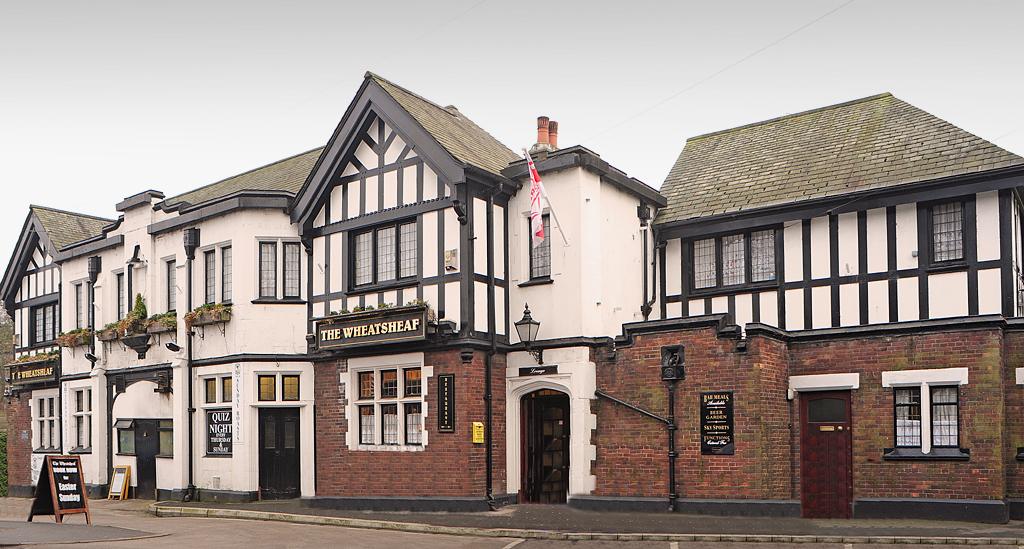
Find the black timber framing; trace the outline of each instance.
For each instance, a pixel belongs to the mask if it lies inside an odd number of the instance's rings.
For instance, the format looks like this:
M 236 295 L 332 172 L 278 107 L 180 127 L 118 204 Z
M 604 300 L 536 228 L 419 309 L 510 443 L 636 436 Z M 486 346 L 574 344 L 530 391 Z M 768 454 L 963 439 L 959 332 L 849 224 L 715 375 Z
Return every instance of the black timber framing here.
M 867 250 L 868 246 L 867 240 L 867 211 L 857 211 L 857 244 L 858 274 L 868 274 Z M 868 283 L 865 279 L 858 282 L 858 301 L 859 315 L 858 320 L 859 324 L 864 325 L 869 324 L 869 298 Z

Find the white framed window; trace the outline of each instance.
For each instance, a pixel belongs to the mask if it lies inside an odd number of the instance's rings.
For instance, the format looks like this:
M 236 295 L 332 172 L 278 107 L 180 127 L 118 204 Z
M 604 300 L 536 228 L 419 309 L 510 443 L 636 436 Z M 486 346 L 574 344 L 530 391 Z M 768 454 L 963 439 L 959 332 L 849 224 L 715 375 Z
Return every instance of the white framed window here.
M 259 238 L 257 242 L 257 299 L 266 300 L 291 300 L 300 299 L 302 294 L 302 251 L 301 242 L 291 239 L 267 238 Z
M 968 368 L 946 368 L 942 369 L 892 371 L 882 372 L 882 386 L 893 389 L 894 415 L 894 440 L 896 449 L 919 449 L 922 454 L 930 454 L 935 449 L 954 449 L 959 452 L 960 433 L 959 414 L 959 386 L 968 384 Z
M 73 444 L 75 450 L 83 451 L 87 451 L 91 449 L 92 394 L 92 388 L 82 388 L 73 391 L 73 402 L 74 410 L 73 414 L 74 428 L 74 437 Z
M 224 303 L 231 303 L 233 295 L 233 286 L 232 273 L 233 265 L 232 246 L 225 246 L 221 248 L 221 301 Z
M 203 255 L 204 259 L 204 303 L 211 304 L 216 302 L 216 249 L 205 251 Z
M 350 359 L 348 380 L 346 390 L 349 409 L 349 449 L 415 451 L 421 450 L 427 443 L 425 424 L 427 413 L 426 393 L 428 379 L 432 374 L 432 368 L 423 366 L 422 353 Z
M 176 261 L 172 259 L 165 262 L 166 278 L 166 295 L 167 311 L 175 311 L 177 308 L 177 298 Z
M 85 309 L 84 290 L 85 292 L 84 283 L 79 283 L 74 284 L 75 321 L 75 329 L 82 329 L 85 325 L 86 322 L 84 316 Z
M 55 452 L 60 451 L 59 424 L 57 409 L 57 394 L 55 389 L 47 391 L 33 391 L 32 412 L 32 426 L 33 447 L 35 451 Z

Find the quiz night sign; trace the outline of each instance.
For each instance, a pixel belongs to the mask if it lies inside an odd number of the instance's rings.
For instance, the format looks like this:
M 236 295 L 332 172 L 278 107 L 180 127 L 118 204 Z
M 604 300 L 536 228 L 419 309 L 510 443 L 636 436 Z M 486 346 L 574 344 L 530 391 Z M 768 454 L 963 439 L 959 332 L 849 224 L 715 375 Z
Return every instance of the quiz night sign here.
M 421 340 L 426 339 L 427 314 L 425 305 L 351 313 L 317 322 L 317 344 L 319 349 L 334 349 Z
M 232 421 L 233 417 L 232 410 L 228 409 L 206 410 L 207 418 L 207 456 L 230 456 L 232 453 Z

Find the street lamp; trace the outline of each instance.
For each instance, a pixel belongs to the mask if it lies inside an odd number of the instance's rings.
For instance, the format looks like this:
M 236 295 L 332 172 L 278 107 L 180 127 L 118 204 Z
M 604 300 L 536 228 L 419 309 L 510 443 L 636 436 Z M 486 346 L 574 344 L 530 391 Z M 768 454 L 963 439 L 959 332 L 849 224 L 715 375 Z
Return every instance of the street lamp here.
M 540 322 L 532 318 L 528 305 L 526 303 L 522 319 L 514 323 L 520 340 L 524 343 L 526 349 L 536 360 L 539 365 L 543 364 L 543 349 L 532 350 L 531 345 L 536 339 L 540 326 Z

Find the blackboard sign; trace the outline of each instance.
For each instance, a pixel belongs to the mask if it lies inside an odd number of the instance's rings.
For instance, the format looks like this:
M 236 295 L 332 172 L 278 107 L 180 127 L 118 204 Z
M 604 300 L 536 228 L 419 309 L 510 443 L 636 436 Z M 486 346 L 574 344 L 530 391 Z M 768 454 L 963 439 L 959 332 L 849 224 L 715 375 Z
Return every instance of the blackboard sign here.
M 214 410 L 206 410 L 207 420 L 207 456 L 230 456 L 232 453 L 232 411 L 229 409 L 216 409 Z
M 729 391 L 701 392 L 700 414 L 701 426 L 701 455 L 733 455 L 735 451 L 734 434 L 733 393 Z
M 62 523 L 63 515 L 85 513 L 87 523 L 91 525 L 91 517 L 88 506 L 88 501 L 81 471 L 80 456 L 50 455 L 45 458 L 43 469 L 36 487 L 34 497 L 28 519 L 29 523 L 36 515 L 54 515 L 56 523 Z
M 455 432 L 455 399 L 454 374 L 442 374 L 438 376 L 438 432 Z

